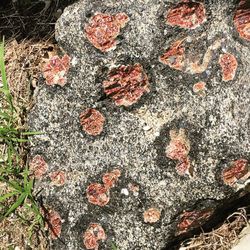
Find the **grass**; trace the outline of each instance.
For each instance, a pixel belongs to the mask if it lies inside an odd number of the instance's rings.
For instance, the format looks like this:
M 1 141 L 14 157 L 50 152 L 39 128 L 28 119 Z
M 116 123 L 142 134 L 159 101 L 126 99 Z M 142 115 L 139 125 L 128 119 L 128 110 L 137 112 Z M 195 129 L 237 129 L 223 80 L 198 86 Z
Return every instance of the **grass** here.
M 22 148 L 28 141 L 28 137 L 36 134 L 40 134 L 39 132 L 25 131 L 25 129 L 18 125 L 19 116 L 13 103 L 13 100 L 7 79 L 5 67 L 4 50 L 4 41 L 0 43 L 0 60 L 1 82 L 0 92 L 2 100 L 1 99 L 0 122 L 0 145 L 2 150 L 0 161 L 0 184 L 5 187 L 0 192 L 0 222 L 13 214 L 29 225 L 29 236 L 31 239 L 34 229 L 43 228 L 43 219 L 38 205 L 32 193 L 34 182 L 30 175 L 27 164 L 21 154 Z M 32 220 L 28 220 L 22 215 L 27 212 L 31 214 Z

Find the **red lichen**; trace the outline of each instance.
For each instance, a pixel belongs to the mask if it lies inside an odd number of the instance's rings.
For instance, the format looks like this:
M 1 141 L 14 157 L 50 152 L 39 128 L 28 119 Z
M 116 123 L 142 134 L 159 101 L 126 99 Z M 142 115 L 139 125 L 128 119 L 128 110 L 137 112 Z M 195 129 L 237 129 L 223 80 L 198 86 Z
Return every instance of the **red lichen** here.
M 116 38 L 119 34 L 122 27 L 123 28 L 129 20 L 129 17 L 124 13 L 120 13 L 113 15 L 101 13 L 98 13 L 91 17 L 89 24 L 85 25 L 85 31 L 87 39 L 91 42 L 92 45 L 103 52 L 106 52 L 115 48 L 117 43 Z
M 87 188 L 86 192 L 87 194 L 87 198 L 89 202 L 95 205 L 101 206 L 105 206 L 109 201 L 110 200 L 109 193 L 109 189 L 108 189 L 104 186 L 100 184 L 96 183 L 91 183 Z
M 98 250 L 99 245 L 98 241 L 101 240 L 106 240 L 106 235 L 104 230 L 101 225 L 100 225 L 96 223 L 91 223 L 85 232 L 83 236 L 84 245 L 86 248 L 87 249 L 91 249 Z
M 166 154 L 168 158 L 181 161 L 187 158 L 187 156 L 190 150 L 190 143 L 187 137 L 186 138 L 185 130 L 183 129 L 179 129 L 179 131 L 174 130 L 170 130 L 170 142 L 166 149 Z
M 213 211 L 213 209 L 202 209 L 204 210 L 190 211 L 184 211 L 180 217 L 180 221 L 177 227 L 178 227 L 178 230 L 177 235 L 181 234 L 188 231 L 188 230 L 201 226 L 211 215 Z
M 228 168 L 224 169 L 222 173 L 222 176 L 224 183 L 230 186 L 234 186 L 234 185 L 237 181 L 241 179 L 243 180 L 249 177 L 248 161 L 245 159 L 240 159 L 233 161 Z
M 219 62 L 219 63 L 222 69 L 222 80 L 226 82 L 234 79 L 236 73 L 237 67 L 238 65 L 237 60 L 234 55 L 233 55 L 229 53 L 227 53 L 220 55 Z
M 178 164 L 176 166 L 177 173 L 181 175 L 188 174 L 188 175 L 192 175 L 192 169 L 188 155 L 190 150 L 190 143 L 185 133 L 185 129 L 179 129 L 179 131 L 174 130 L 170 130 L 170 141 L 167 147 L 166 148 L 166 156 L 171 159 L 176 160 L 178 160 Z
M 103 206 L 107 205 L 110 199 L 110 189 L 115 186 L 114 185 L 117 181 L 121 174 L 120 170 L 118 169 L 114 169 L 114 170 L 108 173 L 105 173 L 102 178 L 104 184 L 103 185 L 98 183 L 92 183 L 88 186 L 86 191 L 88 200 L 91 203 L 96 205 Z
M 189 157 L 187 157 L 185 158 L 178 163 L 177 162 L 176 169 L 177 173 L 180 175 L 184 175 L 186 174 L 192 176 L 193 174 L 193 169 L 191 165 Z
M 100 134 L 103 130 L 103 128 L 105 120 L 104 116 L 97 110 L 95 109 L 88 108 L 80 114 L 80 122 L 84 131 L 88 134 L 91 135 L 95 136 Z
M 201 81 L 201 82 L 196 83 L 193 85 L 193 89 L 194 93 L 196 93 L 200 95 L 204 95 L 206 88 L 206 83 Z
M 49 228 L 49 232 L 52 239 L 56 239 L 56 238 L 60 237 L 62 226 L 62 220 L 58 212 L 57 212 L 53 210 L 48 210 L 50 211 L 43 211 L 43 212 L 45 219 L 45 226 L 48 230 Z
M 57 186 L 61 186 L 65 184 L 65 173 L 62 171 L 54 171 L 56 172 L 52 172 L 50 175 L 50 178 L 52 182 L 52 184 Z
M 45 174 L 48 169 L 48 166 L 46 162 L 43 157 L 44 156 L 38 155 L 37 155 L 29 162 L 29 166 L 31 171 L 35 177 L 35 178 L 39 179 L 40 178 Z
M 141 65 L 136 63 L 135 65 L 131 65 L 125 66 L 123 65 L 110 71 L 109 76 L 108 74 L 109 79 L 103 82 L 104 91 L 106 95 L 113 99 L 116 105 L 119 106 L 123 105 L 124 106 L 129 106 L 137 102 L 141 97 L 144 93 L 149 92 L 149 83 L 148 78 Z
M 143 214 L 145 224 L 146 223 L 154 223 L 158 221 L 159 221 L 161 214 L 161 213 L 158 209 L 154 208 L 151 208 L 147 209 Z
M 63 86 L 66 84 L 67 78 L 66 76 L 68 72 L 70 64 L 70 58 L 68 55 L 64 55 L 61 59 L 59 56 L 54 56 L 50 58 L 43 68 L 43 75 L 46 81 L 46 84 L 49 85 L 53 85 L 57 84 L 58 85 Z
M 190 0 L 184 0 L 179 3 L 168 11 L 166 15 L 166 19 L 167 23 L 168 24 L 172 26 L 178 26 L 182 28 L 190 29 L 194 29 L 199 26 L 206 21 L 206 13 L 204 5 L 202 3 L 194 2 Z
M 246 0 L 241 0 L 239 6 L 236 11 L 234 18 L 234 24 L 238 32 L 240 37 L 247 40 L 248 41 L 250 41 L 250 2 Z
M 130 191 L 136 196 L 138 196 L 139 192 L 140 189 L 138 185 L 131 183 L 129 183 L 128 186 L 129 191 Z
M 184 66 L 184 61 L 185 57 L 184 52 L 185 52 L 185 48 L 182 46 L 183 40 L 178 40 L 174 42 L 167 50 L 159 59 L 161 63 L 168 65 L 170 67 L 178 70 L 182 70 Z
M 116 169 L 114 170 L 109 173 L 105 173 L 102 178 L 105 188 L 109 189 L 113 187 L 115 183 L 118 179 L 120 177 L 121 173 L 119 169 Z

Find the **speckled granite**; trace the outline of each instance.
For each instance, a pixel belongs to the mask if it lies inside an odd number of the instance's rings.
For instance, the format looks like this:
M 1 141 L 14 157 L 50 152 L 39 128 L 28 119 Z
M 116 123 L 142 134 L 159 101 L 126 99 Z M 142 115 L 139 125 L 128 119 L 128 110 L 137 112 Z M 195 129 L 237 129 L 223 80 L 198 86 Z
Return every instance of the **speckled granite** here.
M 49 166 L 48 175 L 35 183 L 45 204 L 59 212 L 63 220 L 61 238 L 51 242 L 51 249 L 84 249 L 82 235 L 91 222 L 101 223 L 106 233 L 108 239 L 101 243 L 99 249 L 111 249 L 112 242 L 122 250 L 157 250 L 162 248 L 176 235 L 179 215 L 185 210 L 216 207 L 236 191 L 221 182 L 221 172 L 231 160 L 241 158 L 250 159 L 249 107 L 250 103 L 250 43 L 240 39 L 233 25 L 233 16 L 236 6 L 233 1 L 205 1 L 207 21 L 192 31 L 169 26 L 165 23 L 164 14 L 177 1 L 149 0 L 100 1 L 94 0 L 82 0 L 66 9 L 56 25 L 56 40 L 73 60 L 68 76 L 68 82 L 64 87 L 44 85 L 40 87 L 36 103 L 29 116 L 30 129 L 44 132 L 46 134 L 32 137 L 31 157 L 37 154 L 43 155 Z M 140 63 L 149 77 L 150 92 L 146 94 L 134 105 L 128 108 L 116 106 L 112 100 L 104 95 L 102 83 L 106 78 L 110 67 Z M 91 45 L 85 36 L 83 26 L 95 12 L 105 12 L 110 13 L 125 12 L 131 19 L 121 31 L 120 41 L 116 49 L 107 53 L 102 53 Z M 198 74 L 191 74 L 176 70 L 159 62 L 159 57 L 172 42 L 186 37 L 190 54 L 202 58 L 207 48 L 216 40 L 220 40 L 221 46 L 213 52 L 212 58 L 205 72 Z M 189 157 L 194 170 L 193 178 L 178 175 L 175 168 L 177 162 L 166 157 L 165 150 L 170 141 L 169 130 L 184 128 L 190 141 Z M 90 182 L 100 182 L 102 174 L 115 168 L 121 169 L 121 176 L 115 187 L 111 191 L 110 201 L 107 206 L 101 207 L 88 203 L 85 191 Z M 94 138 L 81 130 L 79 115 L 86 108 L 97 108 L 106 118 L 103 132 Z M 233 81 L 223 82 L 220 67 L 218 63 L 219 55 L 224 52 L 234 53 L 239 65 Z M 161 220 L 153 225 L 143 222 L 143 212 L 150 207 L 156 207 L 161 210 Z M 66 183 L 60 187 L 53 186 L 48 176 L 51 171 L 64 170 L 66 174 Z M 199 81 L 206 82 L 206 94 L 202 96 L 193 93 L 193 85 Z M 129 196 L 120 191 L 128 186 L 129 182 L 140 186 L 138 197 L 129 191 Z

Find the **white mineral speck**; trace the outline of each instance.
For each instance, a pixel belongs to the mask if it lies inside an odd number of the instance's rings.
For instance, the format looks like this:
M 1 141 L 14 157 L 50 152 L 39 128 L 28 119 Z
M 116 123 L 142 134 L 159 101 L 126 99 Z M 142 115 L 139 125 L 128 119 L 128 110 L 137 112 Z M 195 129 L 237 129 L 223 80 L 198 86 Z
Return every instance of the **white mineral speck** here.
M 145 131 L 149 131 L 147 130 L 153 129 L 148 125 L 144 126 L 143 129 Z
M 127 196 L 129 195 L 129 193 L 128 189 L 124 188 L 122 189 L 121 190 L 121 194 L 123 194 Z

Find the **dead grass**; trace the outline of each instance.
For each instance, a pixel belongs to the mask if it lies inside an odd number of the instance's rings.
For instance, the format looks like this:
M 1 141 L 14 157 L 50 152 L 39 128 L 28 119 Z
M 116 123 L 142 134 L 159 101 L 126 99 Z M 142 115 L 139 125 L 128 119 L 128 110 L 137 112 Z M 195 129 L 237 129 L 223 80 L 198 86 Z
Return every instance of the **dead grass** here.
M 182 243 L 180 249 L 181 250 L 227 250 L 231 249 L 231 247 L 237 243 L 239 239 L 239 235 L 243 228 L 247 226 L 250 215 L 247 214 L 245 209 L 241 208 L 236 212 L 229 216 L 225 222 L 219 227 L 207 233 L 202 233 L 199 235 Z
M 33 42 L 32 40 L 25 40 L 19 43 L 15 40 L 11 40 L 6 45 L 6 56 L 5 54 L 6 63 L 7 79 L 9 83 L 11 92 L 14 98 L 14 105 L 22 109 L 30 109 L 32 102 L 33 90 L 37 87 L 39 80 L 41 76 L 41 64 L 43 60 L 49 57 L 49 52 L 55 49 L 55 45 L 48 41 Z
M 40 79 L 41 79 L 41 67 L 42 63 L 49 55 L 49 53 L 55 49 L 55 45 L 54 45 L 48 41 L 34 42 L 30 40 L 23 41 L 19 43 L 15 40 L 7 42 L 5 49 L 5 55 L 7 78 L 12 96 L 13 96 L 13 103 L 16 109 L 17 123 L 17 127 L 25 129 L 27 126 L 27 120 L 26 122 L 27 113 L 33 105 L 33 96 Z M 42 229 L 41 231 L 37 220 L 37 217 L 26 207 L 32 205 L 26 200 L 23 205 L 18 208 L 15 213 L 0 221 L 0 249 L 20 249 L 47 249 L 47 240 Z M 20 167 L 24 167 L 26 164 L 27 152 L 28 154 L 27 144 L 20 144 L 17 150 L 20 161 L 19 163 Z M 6 145 L 0 143 L 0 163 L 6 161 Z M 0 182 L 0 197 L 10 192 L 7 185 L 4 183 Z M 0 212 L 14 202 L 13 198 L 6 200 L 4 204 L 1 204 Z M 3 97 L 0 100 L 0 107 L 4 107 L 6 104 Z

